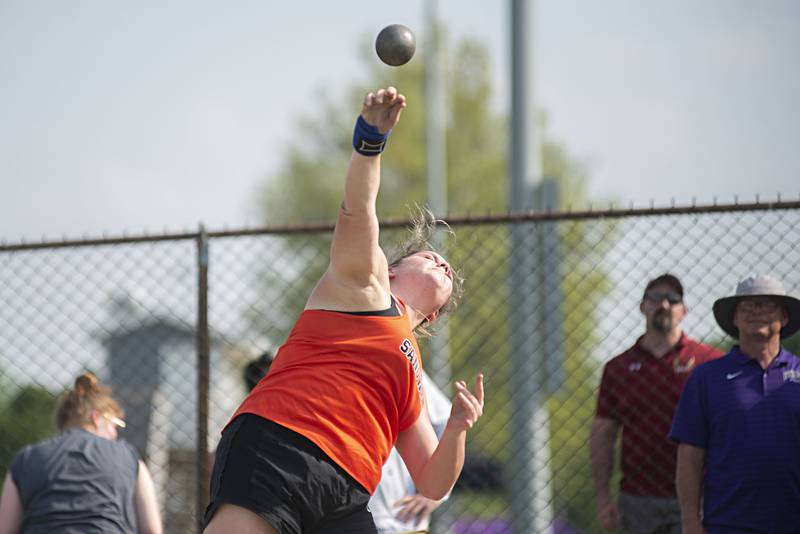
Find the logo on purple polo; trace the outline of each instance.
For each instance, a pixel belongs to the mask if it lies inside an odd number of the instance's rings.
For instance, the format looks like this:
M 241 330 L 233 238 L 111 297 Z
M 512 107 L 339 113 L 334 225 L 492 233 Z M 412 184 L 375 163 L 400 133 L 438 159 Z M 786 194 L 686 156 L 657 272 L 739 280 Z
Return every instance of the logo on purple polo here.
M 790 369 L 783 372 L 783 378 L 784 382 L 789 382 L 800 383 L 800 370 Z

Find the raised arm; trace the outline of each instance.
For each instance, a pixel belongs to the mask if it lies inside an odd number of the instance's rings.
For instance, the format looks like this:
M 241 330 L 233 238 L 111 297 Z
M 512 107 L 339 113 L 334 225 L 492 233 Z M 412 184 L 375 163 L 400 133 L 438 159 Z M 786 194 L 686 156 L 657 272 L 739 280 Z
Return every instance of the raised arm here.
M 312 293 L 306 308 L 322 308 L 348 311 L 381 309 L 389 306 L 389 282 L 386 258 L 379 245 L 379 230 L 376 209 L 376 201 L 380 183 L 380 154 L 390 131 L 397 123 L 406 104 L 405 98 L 392 86 L 369 94 L 365 97 L 360 116 L 354 132 L 354 149 L 345 179 L 343 199 L 339 212 L 331 246 L 329 267 Z
M 455 383 L 456 395 L 452 404 L 451 414 L 441 438 L 438 442 L 426 410 L 423 409 L 417 422 L 399 434 L 396 447 L 403 459 L 420 494 L 430 499 L 440 500 L 451 490 L 461 472 L 464 462 L 466 435 L 468 429 L 472 428 L 483 413 L 484 401 L 483 375 L 479 375 L 475 381 L 474 391 L 470 391 L 466 384 L 461 381 Z

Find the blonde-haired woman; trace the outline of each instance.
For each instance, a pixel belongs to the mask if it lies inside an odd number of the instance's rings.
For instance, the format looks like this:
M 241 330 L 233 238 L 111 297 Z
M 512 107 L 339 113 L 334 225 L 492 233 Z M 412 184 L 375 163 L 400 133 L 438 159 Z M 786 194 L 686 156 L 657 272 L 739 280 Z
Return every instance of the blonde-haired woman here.
M 110 389 L 99 384 L 95 376 L 85 372 L 75 380 L 74 387 L 63 394 L 59 400 L 56 412 L 56 425 L 61 432 L 58 436 L 24 447 L 13 458 L 10 469 L 5 478 L 0 506 L 0 534 L 25 533 L 133 533 L 162 534 L 162 527 L 152 479 L 147 468 L 131 445 L 117 439 L 117 427 L 124 427 L 123 410 L 111 395 Z

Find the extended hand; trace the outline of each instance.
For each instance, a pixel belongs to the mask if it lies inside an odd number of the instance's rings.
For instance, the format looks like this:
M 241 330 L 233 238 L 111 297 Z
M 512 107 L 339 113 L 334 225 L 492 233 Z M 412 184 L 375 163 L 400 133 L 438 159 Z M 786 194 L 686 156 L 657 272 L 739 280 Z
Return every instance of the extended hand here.
M 406 108 L 406 99 L 404 95 L 398 94 L 396 88 L 390 86 L 384 89 L 380 89 L 375 92 L 368 93 L 364 100 L 361 115 L 366 122 L 371 125 L 376 127 L 383 135 L 395 126 L 399 120 L 403 108 Z
M 466 430 L 472 427 L 482 415 L 484 404 L 484 398 L 483 375 L 479 374 L 475 381 L 474 392 L 471 392 L 464 381 L 458 381 L 455 383 L 456 395 L 453 401 L 449 420 L 446 426 L 459 430 Z
M 416 526 L 421 522 L 426 520 L 436 508 L 440 505 L 440 501 L 431 500 L 420 494 L 415 494 L 410 496 L 406 496 L 394 503 L 394 506 L 399 506 L 400 508 L 395 516 L 401 521 L 406 522 L 413 520 Z

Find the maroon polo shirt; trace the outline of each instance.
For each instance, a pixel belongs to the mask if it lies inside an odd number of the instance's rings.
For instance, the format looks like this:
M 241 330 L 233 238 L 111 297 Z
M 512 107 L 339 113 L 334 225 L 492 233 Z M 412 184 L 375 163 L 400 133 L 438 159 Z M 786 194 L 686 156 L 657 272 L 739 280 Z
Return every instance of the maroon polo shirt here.
M 641 346 L 641 337 L 632 348 L 606 362 L 604 367 L 598 398 L 596 416 L 615 420 L 622 428 L 621 472 L 622 476 L 620 489 L 625 493 L 642 496 L 665 497 L 676 497 L 675 476 L 677 445 L 668 438 L 675 409 L 686 380 L 693 369 L 704 362 L 721 356 L 723 352 L 690 338 L 684 333 L 676 346 L 661 358 L 657 358 Z

